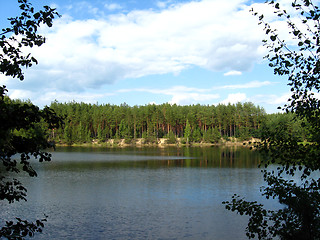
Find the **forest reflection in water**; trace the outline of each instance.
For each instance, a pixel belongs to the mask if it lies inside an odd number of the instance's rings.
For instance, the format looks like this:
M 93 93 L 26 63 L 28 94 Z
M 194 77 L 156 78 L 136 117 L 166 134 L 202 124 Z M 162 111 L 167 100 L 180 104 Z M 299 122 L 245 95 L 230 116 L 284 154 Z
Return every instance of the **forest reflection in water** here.
M 260 157 L 259 153 L 248 148 L 238 147 L 188 147 L 178 148 L 174 147 L 158 148 L 153 147 L 137 148 L 96 148 L 74 147 L 63 147 L 54 152 L 53 161 L 46 165 L 49 169 L 63 167 L 72 169 L 72 167 L 83 168 L 88 168 L 101 167 L 110 168 L 114 167 L 119 168 L 152 168 L 175 167 L 189 167 L 228 168 L 256 168 L 260 161 Z M 68 155 L 69 152 L 73 154 Z

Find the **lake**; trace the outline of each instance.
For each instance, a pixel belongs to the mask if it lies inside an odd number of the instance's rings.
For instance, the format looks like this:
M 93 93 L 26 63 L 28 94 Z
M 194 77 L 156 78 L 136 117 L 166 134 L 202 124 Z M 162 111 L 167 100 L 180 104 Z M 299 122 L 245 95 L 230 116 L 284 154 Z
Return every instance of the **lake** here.
M 264 183 L 260 171 L 257 167 L 260 157 L 258 153 L 251 151 L 247 148 L 209 147 L 202 148 L 198 147 L 180 148 L 171 147 L 161 148 L 66 148 L 58 148 L 53 154 L 52 163 L 33 163 L 38 173 L 38 178 L 21 177 L 21 180 L 28 189 L 28 201 L 14 204 L 2 204 L 0 217 L 7 220 L 12 216 L 17 216 L 31 220 L 43 218 L 44 214 L 48 215 L 48 220 L 45 224 L 44 233 L 36 235 L 34 239 L 170 239 L 246 239 L 245 232 L 247 217 L 225 210 L 222 201 L 229 200 L 234 193 L 245 196 L 247 200 L 257 200 L 264 202 L 259 190 Z

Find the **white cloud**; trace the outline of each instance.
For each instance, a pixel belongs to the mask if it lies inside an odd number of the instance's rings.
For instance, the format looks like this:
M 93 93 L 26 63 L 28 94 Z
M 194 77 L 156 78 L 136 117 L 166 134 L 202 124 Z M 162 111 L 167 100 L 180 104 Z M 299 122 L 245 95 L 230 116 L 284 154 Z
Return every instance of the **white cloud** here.
M 174 93 L 176 94 L 171 94 L 173 95 L 171 100 L 168 102 L 172 104 L 184 105 L 188 105 L 200 103 L 204 103 L 213 102 L 211 101 L 217 99 L 220 97 L 219 94 L 208 94 L 190 93 Z
M 274 105 L 281 106 L 287 103 L 288 103 L 288 99 L 291 97 L 291 93 L 289 92 L 279 95 L 271 94 L 262 94 L 253 96 L 251 100 L 256 103 L 259 104 L 269 104 Z
M 167 102 L 172 104 L 185 105 L 194 104 L 211 101 L 219 98 L 221 96 L 218 94 L 214 93 L 210 93 L 210 89 L 193 88 L 182 86 L 173 86 L 173 87 L 165 89 L 150 89 L 146 88 L 128 89 L 124 89 L 117 91 L 123 93 L 138 91 L 136 92 L 142 92 L 155 94 L 171 96 L 171 100 Z
M 167 6 L 167 2 L 163 1 L 159 1 L 156 3 L 157 7 L 161 8 L 165 8 Z
M 251 82 L 239 84 L 231 85 L 226 85 L 212 88 L 215 89 L 244 89 L 253 88 L 257 88 L 270 85 L 273 84 L 272 82 L 268 81 L 262 81 L 264 82 L 258 81 L 251 81 Z
M 67 6 L 68 11 L 73 10 L 77 12 L 80 12 L 85 11 L 85 12 L 90 14 L 97 15 L 99 12 L 99 8 L 98 8 L 94 6 L 89 2 L 81 0 L 82 1 L 76 1 L 71 4 Z
M 262 56 L 261 35 L 256 19 L 248 12 L 249 7 L 243 4 L 246 0 L 232 0 L 228 1 L 214 0 L 203 0 L 174 5 L 161 11 L 145 10 L 137 10 L 126 13 L 110 15 L 104 19 L 75 20 L 66 16 L 54 22 L 54 28 L 44 30 L 48 42 L 39 49 L 33 49 L 33 53 L 40 63 L 38 66 L 27 71 L 27 77 L 35 79 L 38 87 L 48 84 L 42 80 L 46 78 L 50 88 L 72 91 L 81 91 L 87 88 L 98 88 L 105 84 L 111 84 L 121 79 L 130 78 L 136 78 L 153 74 L 178 73 L 188 68 L 196 66 L 214 71 L 226 71 L 233 74 L 248 70 Z M 116 5 L 107 5 L 107 7 L 116 8 Z
M 105 4 L 104 6 L 107 10 L 112 11 L 122 9 L 122 6 L 120 4 L 114 3 L 107 4 L 109 3 Z
M 183 70 L 194 67 L 223 72 L 225 76 L 239 76 L 244 72 L 252 69 L 253 65 L 260 60 L 265 53 L 265 49 L 261 45 L 261 39 L 265 37 L 264 33 L 257 24 L 258 20 L 249 13 L 250 6 L 244 5 L 250 1 L 242 0 L 206 0 L 175 4 L 171 1 L 158 1 L 158 9 L 126 11 L 120 14 L 104 15 L 109 13 L 106 9 L 111 11 L 120 9 L 122 5 L 110 3 L 99 9 L 91 5 L 88 10 L 93 13 L 99 10 L 94 19 L 76 20 L 66 15 L 55 21 L 53 29 L 42 29 L 48 41 L 40 48 L 35 48 L 31 51 L 39 61 L 39 65 L 27 70 L 26 79 L 22 87 L 16 84 L 21 90 L 11 87 L 17 92 L 12 92 L 12 96 L 20 98 L 30 98 L 37 104 L 44 102 L 48 104 L 55 99 L 62 101 L 69 101 L 74 100 L 94 103 L 103 98 L 104 94 L 89 94 L 83 93 L 89 89 L 96 92 L 105 84 L 113 84 L 120 80 L 143 77 L 150 75 L 165 74 L 169 73 L 178 75 Z M 268 86 L 274 83 L 267 81 L 252 81 L 244 84 L 235 84 L 205 89 L 177 86 L 164 89 L 135 89 L 135 91 L 163 94 L 170 97 L 170 102 L 180 104 L 206 103 L 219 98 L 218 90 L 226 90 L 247 89 Z M 230 94 L 223 102 L 248 101 L 247 92 Z M 255 9 L 261 12 L 265 10 L 265 4 L 254 4 Z M 273 95 L 273 98 L 265 98 L 276 104 L 282 100 Z M 288 27 L 277 22 L 280 29 Z M 133 90 L 120 90 L 119 92 L 127 92 Z M 78 8 L 86 6 L 79 3 Z M 39 91 L 35 92 L 35 86 Z M 267 19 L 273 20 L 271 16 Z
M 283 104 L 288 103 L 288 99 L 291 97 L 291 93 L 286 93 L 280 96 L 272 95 L 270 97 L 270 102 L 268 103 L 273 104 Z
M 125 89 L 118 90 L 118 92 L 123 92 L 121 93 L 137 91 L 138 92 L 145 92 L 157 94 L 173 95 L 176 93 L 188 93 L 193 92 L 199 93 L 208 92 L 211 90 L 207 89 L 195 88 L 191 87 L 181 86 L 175 86 L 165 89 L 146 88 Z
M 318 92 L 313 92 L 315 98 L 320 99 L 320 93 Z
M 15 89 L 15 90 L 9 92 L 9 97 L 12 99 L 29 100 L 28 99 L 33 96 L 33 92 L 32 91 L 28 91 L 19 89 Z
M 224 73 L 224 76 L 237 76 L 242 75 L 242 72 L 240 71 L 231 70 L 231 71 Z
M 238 102 L 244 102 L 248 101 L 248 100 L 245 93 L 236 93 L 232 94 L 229 94 L 227 98 L 228 99 L 226 99 L 220 102 L 223 104 L 226 104 L 231 103 L 229 104 L 234 104 Z
M 162 95 L 173 96 L 169 102 L 170 103 L 175 103 L 180 105 L 184 105 L 200 103 L 207 103 L 220 98 L 221 90 L 231 90 L 244 89 L 257 88 L 267 86 L 274 83 L 267 81 L 259 82 L 261 81 L 252 81 L 246 83 L 234 85 L 227 85 L 216 87 L 200 88 L 181 86 L 175 86 L 168 88 L 158 89 L 160 88 L 144 88 L 126 89 L 122 89 L 117 91 L 118 93 L 141 92 Z M 224 100 L 220 103 L 226 104 L 230 103 L 233 104 L 238 102 L 253 101 L 247 97 L 245 93 L 232 93 Z M 255 96 L 255 102 L 260 103 L 260 95 Z M 269 96 L 267 101 L 271 101 L 270 96 Z M 273 100 L 272 100 L 273 104 L 277 103 Z M 267 98 L 261 97 L 262 100 Z M 219 93 L 216 91 L 219 90 Z
M 9 91 L 9 96 L 11 99 L 32 100 L 32 103 L 42 108 L 45 105 L 50 105 L 50 103 L 56 100 L 63 102 L 69 102 L 73 101 L 80 102 L 91 103 L 93 104 L 98 102 L 106 97 L 115 95 L 115 93 L 82 93 L 66 91 L 52 91 L 51 89 L 47 89 L 40 91 L 32 91 L 20 89 Z

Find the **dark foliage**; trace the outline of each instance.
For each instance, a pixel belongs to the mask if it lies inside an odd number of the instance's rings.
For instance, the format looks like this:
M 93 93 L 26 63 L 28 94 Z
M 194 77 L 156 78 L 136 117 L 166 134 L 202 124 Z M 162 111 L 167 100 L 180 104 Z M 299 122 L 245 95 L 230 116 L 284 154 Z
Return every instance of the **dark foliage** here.
M 262 143 L 255 146 L 266 156 L 261 164 L 266 167 L 271 164 L 277 163 L 279 167 L 274 171 L 263 170 L 264 178 L 268 186 L 261 189 L 262 193 L 267 199 L 272 198 L 278 199 L 284 208 L 276 210 L 266 210 L 262 205 L 255 202 L 249 202 L 235 195 L 231 202 L 225 202 L 227 209 L 250 216 L 246 231 L 249 238 L 272 239 L 276 237 L 280 239 L 320 239 L 320 181 L 319 177 L 320 161 L 320 132 L 319 99 L 315 97 L 315 93 L 319 93 L 320 21 L 319 23 L 320 12 L 319 7 L 309 0 L 293 1 L 291 10 L 299 16 L 303 26 L 300 30 L 287 10 L 281 9 L 280 4 L 273 1 L 269 2 L 274 9 L 275 14 L 287 22 L 289 31 L 296 42 L 296 46 L 290 46 L 280 39 L 277 31 L 271 28 L 269 24 L 264 21 L 264 15 L 259 16 L 260 24 L 264 25 L 268 39 L 263 41 L 270 51 L 266 57 L 270 62 L 269 66 L 273 68 L 276 75 L 288 75 L 288 84 L 291 88 L 292 95 L 288 104 L 282 108 L 287 112 L 294 113 L 294 124 L 298 123 L 302 125 L 308 135 L 308 142 L 301 143 L 301 139 L 291 126 L 280 121 L 273 133 L 268 130 L 262 133 Z M 293 176 L 298 176 L 298 181 L 289 180 Z
M 11 101 L 6 95 L 7 90 L 5 86 L 0 86 L 0 159 L 1 163 L 7 172 L 7 177 L 0 175 L 0 200 L 4 201 L 7 200 L 10 204 L 16 201 L 25 200 L 27 191 L 17 179 L 11 177 L 22 171 L 26 172 L 32 177 L 37 175 L 30 163 L 30 159 L 34 158 L 40 161 L 50 161 L 52 155 L 42 150 L 53 146 L 47 141 L 46 128 L 57 128 L 61 123 L 61 119 L 55 114 L 53 110 L 47 107 L 41 110 L 36 106 L 30 103 L 24 103 Z M 0 55 L 0 73 L 14 78 L 25 79 L 22 68 L 31 66 L 38 61 L 29 54 L 25 55 L 20 48 L 25 47 L 41 46 L 45 41 L 44 37 L 36 33 L 42 23 L 51 28 L 54 17 L 58 16 L 56 11 L 47 6 L 42 10 L 36 12 L 30 3 L 26 0 L 17 0 L 20 5 L 21 15 L 17 17 L 8 19 L 11 27 L 3 28 L 0 34 L 0 45 L 2 52 Z M 42 232 L 43 220 L 38 220 L 34 223 L 18 218 L 16 218 L 16 222 L 11 221 L 7 221 L 5 226 L 0 228 L 0 238 L 3 237 L 10 239 L 23 239 L 28 236 L 33 236 L 35 232 Z M 17 160 L 15 156 L 20 156 Z

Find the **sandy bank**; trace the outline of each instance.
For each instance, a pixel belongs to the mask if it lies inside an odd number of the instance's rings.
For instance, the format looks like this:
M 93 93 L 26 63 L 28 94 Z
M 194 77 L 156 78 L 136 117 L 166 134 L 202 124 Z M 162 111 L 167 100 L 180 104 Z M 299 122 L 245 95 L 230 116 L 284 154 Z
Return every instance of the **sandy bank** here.
M 167 138 L 160 138 L 153 142 L 148 142 L 143 138 L 137 138 L 130 141 L 123 139 L 109 139 L 105 142 L 99 142 L 98 140 L 94 140 L 90 143 L 75 143 L 71 145 L 72 146 L 95 147 L 144 147 L 149 146 L 160 147 L 179 146 L 177 147 L 184 146 L 195 146 L 199 147 L 220 146 L 241 146 L 248 147 L 253 146 L 249 143 L 255 142 L 259 142 L 259 139 L 252 138 L 252 139 L 245 141 L 238 141 L 237 139 L 233 138 L 229 140 L 222 139 L 217 143 L 206 143 L 202 142 L 198 143 L 191 143 L 189 144 L 183 143 L 181 138 L 177 138 L 176 143 L 172 144 L 167 143 Z M 60 143 L 56 143 L 56 146 L 70 146 L 66 144 Z

